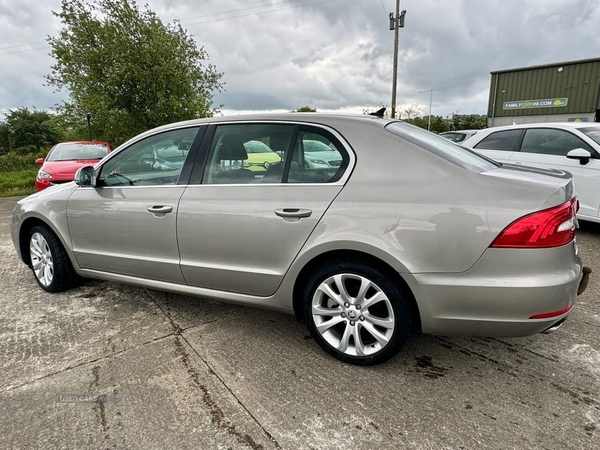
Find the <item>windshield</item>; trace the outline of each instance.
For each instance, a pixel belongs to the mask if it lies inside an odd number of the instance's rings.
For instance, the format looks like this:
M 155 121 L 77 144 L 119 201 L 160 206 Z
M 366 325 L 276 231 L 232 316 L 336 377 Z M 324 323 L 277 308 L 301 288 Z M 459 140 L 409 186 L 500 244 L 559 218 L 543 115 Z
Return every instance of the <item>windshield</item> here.
M 600 127 L 596 126 L 597 127 L 590 127 L 580 128 L 578 129 L 596 142 L 596 143 L 600 144 Z
M 262 142 L 254 140 L 249 141 L 243 144 L 248 154 L 255 153 L 271 153 L 273 152 L 270 147 L 269 147 L 265 144 Z
M 46 160 L 49 161 L 85 160 L 97 159 L 101 159 L 108 154 L 108 147 L 103 144 L 68 143 L 61 144 L 57 144 L 51 151 Z
M 492 160 L 430 132 L 415 126 L 402 122 L 391 122 L 385 128 L 389 131 L 398 136 L 457 165 L 469 170 L 477 172 L 482 172 L 493 169 L 500 166 L 500 164 Z

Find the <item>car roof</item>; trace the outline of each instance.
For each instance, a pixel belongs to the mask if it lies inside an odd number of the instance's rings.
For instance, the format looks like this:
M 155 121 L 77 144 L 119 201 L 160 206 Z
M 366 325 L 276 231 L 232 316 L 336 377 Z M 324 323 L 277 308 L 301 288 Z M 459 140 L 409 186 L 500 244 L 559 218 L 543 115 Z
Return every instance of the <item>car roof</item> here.
M 84 145 L 98 145 L 100 144 L 105 145 L 109 145 L 109 143 L 104 141 L 99 141 L 91 140 L 93 141 L 86 140 L 82 140 L 80 141 L 66 141 L 57 143 L 56 145 L 63 144 L 67 144 L 67 145 L 71 144 Z
M 543 122 L 541 123 L 536 123 L 518 124 L 508 125 L 493 127 L 485 129 L 485 131 L 497 131 L 509 129 L 516 129 L 539 128 L 551 128 L 574 129 L 582 128 L 591 127 L 595 126 L 600 127 L 600 123 L 594 122 Z
M 391 122 L 400 122 L 396 119 L 384 118 L 372 115 L 362 114 L 318 113 L 266 113 L 248 114 L 228 116 L 220 116 L 207 118 L 195 119 L 167 124 L 147 131 L 122 144 L 119 148 L 153 134 L 173 129 L 211 124 L 245 122 L 301 122 L 309 124 L 320 124 L 334 128 L 341 122 L 348 124 L 362 122 L 362 123 L 379 124 L 379 126 L 384 127 Z
M 475 133 L 480 131 L 482 130 L 470 129 L 464 129 L 462 130 L 456 130 L 444 132 L 440 133 L 440 135 L 450 134 L 459 133 Z

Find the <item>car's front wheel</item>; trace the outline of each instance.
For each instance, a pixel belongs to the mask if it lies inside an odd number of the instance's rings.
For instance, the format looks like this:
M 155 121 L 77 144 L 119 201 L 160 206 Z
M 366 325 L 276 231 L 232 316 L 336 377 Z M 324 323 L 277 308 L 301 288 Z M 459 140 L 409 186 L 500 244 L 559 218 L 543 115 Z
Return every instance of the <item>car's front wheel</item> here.
M 304 292 L 304 314 L 309 330 L 316 341 L 325 351 L 345 362 L 362 365 L 373 365 L 387 361 L 399 351 L 410 335 L 412 323 L 411 309 L 405 292 L 387 271 L 379 269 L 364 261 L 354 259 L 332 261 L 322 266 L 311 275 Z
M 57 236 L 46 225 L 39 225 L 31 229 L 29 243 L 29 251 L 31 263 L 31 268 L 36 280 L 42 289 L 48 292 L 60 292 L 75 286 L 78 279 L 65 250 Z

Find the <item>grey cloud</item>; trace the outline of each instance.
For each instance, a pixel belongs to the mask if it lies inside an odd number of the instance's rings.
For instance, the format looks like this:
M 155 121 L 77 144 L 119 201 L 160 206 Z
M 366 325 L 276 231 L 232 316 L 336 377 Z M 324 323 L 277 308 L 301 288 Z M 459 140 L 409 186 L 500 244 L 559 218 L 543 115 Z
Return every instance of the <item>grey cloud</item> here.
M 209 53 L 211 63 L 224 73 L 225 92 L 215 95 L 215 104 L 224 104 L 227 110 L 293 109 L 305 105 L 326 109 L 377 107 L 380 103 L 390 105 L 393 50 L 393 33 L 389 29 L 388 15 L 395 7 L 395 0 L 342 0 L 328 3 L 306 0 L 283 3 L 277 0 L 249 2 L 240 0 L 226 0 L 197 2 L 190 0 L 148 0 L 149 6 L 167 23 L 177 18 Z M 400 30 L 398 104 L 414 104 L 427 111 L 430 94 L 418 92 L 433 89 L 433 114 L 446 115 L 458 110 L 462 113 L 486 113 L 490 71 L 600 55 L 596 25 L 600 18 L 600 4 L 595 0 L 458 0 L 448 1 L 426 0 L 402 0 L 402 8 L 407 10 L 406 27 Z M 37 107 L 50 107 L 62 98 L 43 85 L 43 75 L 49 72 L 52 61 L 37 51 L 6 55 L 0 50 L 0 87 L 0 108 L 31 105 L 38 99 Z M 60 0 L 45 1 L 23 0 L 16 9 L 10 8 L 12 16 L 0 16 L 0 47 L 41 41 L 58 30 L 59 25 L 49 12 L 60 8 Z M 259 8 L 247 9 L 257 5 L 273 5 Z M 310 6 L 291 8 L 311 3 L 321 3 Z

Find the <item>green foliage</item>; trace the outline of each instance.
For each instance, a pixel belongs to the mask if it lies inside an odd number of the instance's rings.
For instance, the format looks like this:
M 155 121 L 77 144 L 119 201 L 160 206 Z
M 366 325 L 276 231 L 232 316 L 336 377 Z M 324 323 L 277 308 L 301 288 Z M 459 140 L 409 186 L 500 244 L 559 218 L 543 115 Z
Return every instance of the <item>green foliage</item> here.
M 38 168 L 28 170 L 14 171 L 6 173 L 0 172 L 0 197 L 28 195 L 35 192 L 35 179 Z
M 62 21 L 63 27 L 57 35 L 48 39 L 51 46 L 51 54 L 56 60 L 50 74 L 46 76 L 48 82 L 60 90 L 65 89 L 70 93 L 70 102 L 64 104 L 61 109 L 74 134 L 80 137 L 83 132 L 87 138 L 85 117 L 88 112 L 92 114 L 93 138 L 110 141 L 115 146 L 144 130 L 175 121 L 212 116 L 213 90 L 220 90 L 223 85 L 220 80 L 222 76 L 212 64 L 207 64 L 208 55 L 203 48 L 199 49 L 178 21 L 165 25 L 147 5 L 141 11 L 133 0 L 93 0 L 89 3 L 79 0 L 62 0 L 61 12 L 52 12 Z
M 454 113 L 451 120 L 452 122 L 453 130 L 481 129 L 487 128 L 487 116 L 483 115 L 478 115 L 474 114 L 468 115 L 459 115 L 458 113 Z
M 0 197 L 23 195 L 32 194 L 35 190 L 35 177 L 40 166 L 35 164 L 35 160 L 39 157 L 43 157 L 46 152 L 36 154 L 22 155 L 11 153 L 4 155 L 0 155 Z
M 433 132 L 438 134 L 449 130 L 449 126 L 448 121 L 441 116 L 431 116 L 431 122 L 429 122 L 429 116 L 415 116 L 417 117 L 409 118 L 405 119 L 405 121 L 412 124 L 420 127 L 427 130 L 429 126 L 429 131 Z
M 0 155 L 12 152 L 20 154 L 29 154 L 38 153 L 42 150 L 47 150 L 63 138 L 56 124 L 53 116 L 49 113 L 45 111 L 39 111 L 35 109 L 31 111 L 26 108 L 20 108 L 11 111 L 7 114 L 5 123 L 0 125 Z
M 295 111 L 291 111 L 294 112 L 317 112 L 317 110 L 318 109 L 307 106 L 303 106 L 299 108 Z
M 10 150 L 9 126 L 4 123 L 0 123 L 0 156 L 5 154 L 9 152 Z

